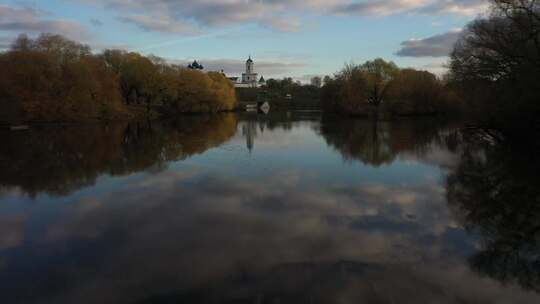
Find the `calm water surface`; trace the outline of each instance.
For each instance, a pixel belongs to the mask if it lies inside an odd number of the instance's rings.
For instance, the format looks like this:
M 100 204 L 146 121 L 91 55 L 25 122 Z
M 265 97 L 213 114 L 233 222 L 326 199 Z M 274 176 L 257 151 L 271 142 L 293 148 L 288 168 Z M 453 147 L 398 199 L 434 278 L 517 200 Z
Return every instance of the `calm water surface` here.
M 424 120 L 376 124 L 358 120 L 323 118 L 318 113 L 296 112 L 265 116 L 228 114 L 209 117 L 187 117 L 177 122 L 44 127 L 25 132 L 0 132 L 0 303 L 540 303 L 540 209 L 537 173 L 530 173 L 530 163 L 520 168 L 515 158 L 499 151 L 466 144 L 458 125 Z

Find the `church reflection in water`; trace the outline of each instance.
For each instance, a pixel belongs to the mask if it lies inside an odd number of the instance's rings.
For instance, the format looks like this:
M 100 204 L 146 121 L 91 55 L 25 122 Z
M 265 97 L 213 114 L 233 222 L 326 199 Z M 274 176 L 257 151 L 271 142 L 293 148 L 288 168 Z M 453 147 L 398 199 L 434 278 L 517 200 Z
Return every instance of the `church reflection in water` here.
M 242 134 L 246 139 L 246 146 L 250 153 L 253 151 L 255 140 L 259 131 L 258 132 L 258 127 L 260 127 L 260 132 L 264 134 L 264 124 L 259 124 L 258 122 L 251 120 L 247 120 L 242 126 Z
M 532 153 L 511 151 L 461 130 L 458 124 L 429 120 L 388 122 L 337 119 L 316 114 L 275 112 L 267 116 L 240 114 L 186 117 L 176 121 L 34 128 L 27 133 L 2 133 L 0 183 L 0 291 L 3 303 L 496 303 L 537 303 L 540 299 L 540 203 L 538 163 Z

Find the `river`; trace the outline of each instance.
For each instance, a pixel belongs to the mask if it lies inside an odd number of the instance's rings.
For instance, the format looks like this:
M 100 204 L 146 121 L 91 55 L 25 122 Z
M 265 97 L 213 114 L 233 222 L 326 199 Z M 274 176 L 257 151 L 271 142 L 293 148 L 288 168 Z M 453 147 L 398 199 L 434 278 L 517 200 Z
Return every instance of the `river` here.
M 189 116 L 170 122 L 139 122 L 92 125 L 34 126 L 28 131 L 1 131 L 0 164 L 0 292 L 3 303 L 540 303 L 540 210 L 537 167 L 490 146 L 472 143 L 458 123 L 426 119 L 373 123 L 368 121 L 324 116 L 316 112 L 272 112 L 268 115 L 248 114 L 228 114 L 208 116 Z

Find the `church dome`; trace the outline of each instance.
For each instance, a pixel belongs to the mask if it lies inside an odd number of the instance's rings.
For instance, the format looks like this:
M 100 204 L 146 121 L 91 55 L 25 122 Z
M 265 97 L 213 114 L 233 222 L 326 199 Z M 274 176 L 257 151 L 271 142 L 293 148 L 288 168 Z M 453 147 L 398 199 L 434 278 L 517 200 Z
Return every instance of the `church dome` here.
M 253 61 L 250 56 L 246 62 L 249 63 L 253 63 Z

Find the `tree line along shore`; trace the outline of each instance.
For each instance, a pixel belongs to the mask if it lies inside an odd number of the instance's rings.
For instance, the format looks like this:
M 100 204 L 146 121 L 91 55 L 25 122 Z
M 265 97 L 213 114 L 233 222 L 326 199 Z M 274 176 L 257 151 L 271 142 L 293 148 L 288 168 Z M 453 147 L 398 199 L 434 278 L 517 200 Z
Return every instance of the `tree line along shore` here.
M 9 50 L 0 54 L 0 66 L 3 72 L 0 78 L 0 122 L 52 122 L 126 119 L 144 117 L 171 116 L 183 113 L 206 113 L 235 110 L 241 103 L 256 101 L 263 98 L 271 103 L 274 108 L 310 107 L 348 115 L 369 116 L 380 112 L 380 118 L 389 118 L 393 115 L 428 115 L 446 113 L 456 109 L 459 102 L 441 80 L 429 72 L 410 69 L 400 69 L 393 63 L 378 59 L 357 66 L 350 64 L 332 77 L 326 76 L 322 86 L 302 85 L 289 78 L 268 80 L 262 88 L 236 88 L 221 72 L 207 72 L 167 63 L 164 59 L 121 50 L 107 50 L 95 55 L 89 47 L 58 35 L 45 33 L 34 39 L 21 35 L 15 40 Z M 290 100 L 285 99 L 286 95 L 293 96 Z
M 489 0 L 490 8 L 486 14 L 472 21 L 464 28 L 451 53 L 447 72 L 441 79 L 428 72 L 411 69 L 400 69 L 393 63 L 379 58 L 359 65 L 348 64 L 333 77 L 327 77 L 321 93 L 321 102 L 324 110 L 349 115 L 358 115 L 371 117 L 375 120 L 407 115 L 437 114 L 458 115 L 466 120 L 469 126 L 491 142 L 517 145 L 540 150 L 540 0 Z
M 470 22 L 462 32 L 450 55 L 448 74 L 438 77 L 431 73 L 408 68 L 403 69 L 380 58 L 360 64 L 347 64 L 332 77 L 326 76 L 322 86 L 303 86 L 287 78 L 280 80 L 269 79 L 263 88 L 251 90 L 235 90 L 234 86 L 222 73 L 202 71 L 168 63 L 162 58 L 118 50 L 106 50 L 98 54 L 92 53 L 89 47 L 57 35 L 42 34 L 34 40 L 22 34 L 14 41 L 10 49 L 0 54 L 0 121 L 7 122 L 108 120 L 138 117 L 173 116 L 182 113 L 195 113 L 229 111 L 237 108 L 239 99 L 254 99 L 263 92 L 264 98 L 279 107 L 299 103 L 318 106 L 326 112 L 369 117 L 379 120 L 402 116 L 431 115 L 465 115 L 478 126 L 491 130 L 491 136 L 496 139 L 504 135 L 530 137 L 531 132 L 540 132 L 540 80 L 540 1 L 526 0 L 490 0 L 491 7 L 489 13 Z M 294 95 L 293 101 L 282 100 L 285 95 Z
M 216 112 L 235 109 L 237 102 L 233 84 L 220 72 L 205 72 L 167 63 L 162 58 L 118 50 L 106 50 L 98 54 L 93 54 L 88 46 L 67 39 L 59 35 L 45 33 L 34 39 L 21 34 L 8 51 L 0 54 L 0 67 L 2 71 L 0 78 L 0 121 L 35 121 L 44 122 L 126 119 L 144 116 L 173 115 L 180 113 Z

